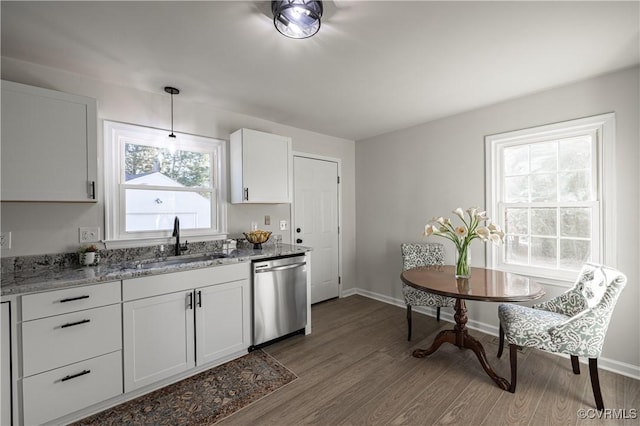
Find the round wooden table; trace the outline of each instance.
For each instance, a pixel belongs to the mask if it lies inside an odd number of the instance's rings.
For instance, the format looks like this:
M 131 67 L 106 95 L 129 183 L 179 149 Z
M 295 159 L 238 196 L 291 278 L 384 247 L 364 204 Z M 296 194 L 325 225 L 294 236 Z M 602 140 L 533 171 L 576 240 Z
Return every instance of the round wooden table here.
M 427 349 L 416 349 L 413 353 L 414 357 L 422 358 L 433 353 L 445 342 L 453 344 L 462 349 L 471 349 L 475 354 L 486 372 L 502 390 L 508 390 L 510 386 L 509 382 L 495 373 L 488 362 L 484 349 L 480 342 L 469 334 L 466 325 L 468 319 L 465 300 L 476 300 L 492 302 L 517 302 L 531 300 L 539 298 L 545 294 L 541 286 L 529 278 L 511 273 L 482 268 L 472 267 L 470 279 L 455 279 L 455 266 L 442 266 L 418 267 L 403 272 L 400 277 L 404 283 L 416 289 L 454 298 L 456 299 L 454 319 L 456 323 L 453 329 L 441 331 L 435 338 L 431 346 Z

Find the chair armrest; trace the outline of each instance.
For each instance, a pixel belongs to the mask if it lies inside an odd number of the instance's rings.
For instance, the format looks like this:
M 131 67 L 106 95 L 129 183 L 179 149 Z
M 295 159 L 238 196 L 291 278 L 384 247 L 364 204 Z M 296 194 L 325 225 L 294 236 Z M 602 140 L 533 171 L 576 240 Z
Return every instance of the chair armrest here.
M 546 331 L 549 333 L 551 340 L 557 348 L 557 352 L 583 357 L 596 358 L 600 355 L 603 345 L 607 328 L 609 323 L 610 315 L 598 309 L 588 309 L 560 324 L 551 327 Z
M 586 302 L 581 293 L 574 288 L 571 288 L 562 294 L 544 302 L 532 305 L 533 308 L 561 314 L 572 317 L 587 308 Z

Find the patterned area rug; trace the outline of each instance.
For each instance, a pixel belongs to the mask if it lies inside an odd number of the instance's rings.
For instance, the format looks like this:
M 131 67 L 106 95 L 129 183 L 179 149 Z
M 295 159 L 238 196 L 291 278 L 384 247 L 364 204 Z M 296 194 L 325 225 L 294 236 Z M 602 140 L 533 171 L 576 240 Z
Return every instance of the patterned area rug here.
M 89 425 L 202 425 L 212 424 L 232 414 L 236 411 L 265 396 L 297 378 L 298 377 L 273 358 L 259 349 L 242 357 L 213 368 L 181 381 L 91 416 L 73 424 L 74 426 Z

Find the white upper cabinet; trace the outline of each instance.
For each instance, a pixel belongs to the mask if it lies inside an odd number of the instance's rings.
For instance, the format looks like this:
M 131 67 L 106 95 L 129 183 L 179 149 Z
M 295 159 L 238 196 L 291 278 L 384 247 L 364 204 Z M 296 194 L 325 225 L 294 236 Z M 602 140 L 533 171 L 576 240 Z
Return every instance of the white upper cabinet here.
M 231 203 L 292 203 L 292 143 L 291 138 L 248 129 L 240 129 L 230 135 L 231 187 Z
M 95 99 L 11 82 L 2 80 L 1 118 L 2 125 L 1 136 L 1 196 L 3 201 L 96 202 L 97 158 L 97 116 Z

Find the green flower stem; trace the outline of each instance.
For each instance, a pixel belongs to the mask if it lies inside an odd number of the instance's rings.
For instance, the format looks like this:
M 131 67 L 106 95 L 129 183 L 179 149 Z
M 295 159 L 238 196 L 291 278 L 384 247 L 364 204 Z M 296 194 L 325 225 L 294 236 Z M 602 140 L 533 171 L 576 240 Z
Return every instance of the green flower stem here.
M 468 244 L 465 244 L 458 252 L 458 257 L 456 265 L 456 276 L 466 277 L 470 277 L 470 265 L 468 261 Z

